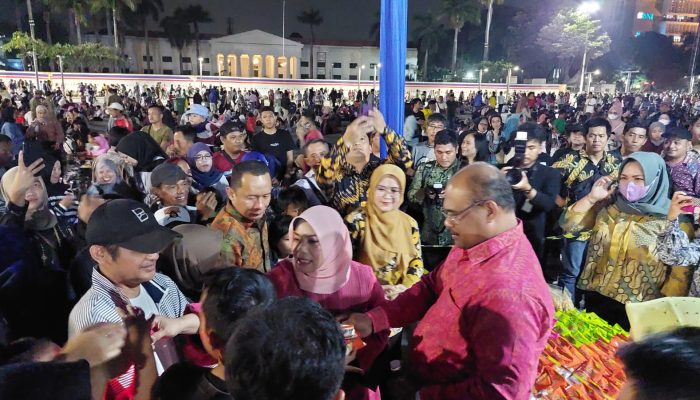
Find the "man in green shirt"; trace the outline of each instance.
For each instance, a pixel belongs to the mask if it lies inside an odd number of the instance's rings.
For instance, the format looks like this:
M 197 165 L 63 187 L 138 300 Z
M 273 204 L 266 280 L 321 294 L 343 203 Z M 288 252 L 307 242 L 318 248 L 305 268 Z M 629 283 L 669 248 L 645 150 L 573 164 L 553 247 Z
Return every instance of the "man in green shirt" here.
M 161 148 L 165 151 L 173 140 L 173 132 L 170 127 L 169 127 L 162 122 L 163 118 L 163 112 L 161 107 L 157 105 L 151 105 L 148 109 L 147 113 L 149 122 L 150 124 L 144 127 L 143 131 L 149 134 L 156 142 L 160 144 Z

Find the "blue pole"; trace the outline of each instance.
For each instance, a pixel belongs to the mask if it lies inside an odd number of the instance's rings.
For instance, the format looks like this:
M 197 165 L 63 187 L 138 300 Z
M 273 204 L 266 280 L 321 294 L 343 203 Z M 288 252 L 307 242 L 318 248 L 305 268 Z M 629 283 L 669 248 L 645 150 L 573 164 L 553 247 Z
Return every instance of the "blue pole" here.
M 385 118 L 388 126 L 395 130 L 399 135 L 403 137 L 404 105 L 405 77 L 407 34 L 407 0 L 381 0 L 380 34 L 380 60 L 381 64 L 379 89 L 380 97 L 379 107 Z M 386 145 L 382 139 L 381 148 L 381 156 L 385 159 L 387 151 Z

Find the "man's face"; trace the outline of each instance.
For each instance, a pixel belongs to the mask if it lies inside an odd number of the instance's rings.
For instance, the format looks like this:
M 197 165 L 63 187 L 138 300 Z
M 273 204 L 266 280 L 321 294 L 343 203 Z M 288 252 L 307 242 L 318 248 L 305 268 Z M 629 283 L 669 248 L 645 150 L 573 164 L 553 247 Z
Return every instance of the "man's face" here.
M 148 120 L 150 124 L 157 124 L 161 122 L 162 120 L 162 114 L 160 110 L 158 108 L 152 107 L 153 108 L 149 108 L 147 113 L 148 115 Z
M 579 131 L 575 131 L 570 133 L 569 140 L 572 149 L 574 149 L 579 150 L 583 148 L 586 142 L 585 136 L 584 136 L 583 132 Z
M 164 206 L 186 206 L 191 183 L 189 180 L 182 180 L 174 184 L 163 184 L 159 187 L 153 187 L 154 194 L 159 198 Z
M 313 143 L 307 147 L 304 159 L 307 166 L 313 169 L 315 169 L 321 164 L 321 160 L 328 155 L 328 151 L 327 146 L 322 143 Z
M 450 144 L 439 144 L 441 145 L 436 145 L 434 150 L 436 158 L 437 164 L 441 167 L 445 169 L 449 168 L 455 160 L 457 156 L 457 151 L 454 145 Z
M 669 112 L 670 110 L 670 106 L 666 103 L 662 103 L 659 108 L 660 113 L 664 114 Z
M 276 119 L 274 113 L 271 111 L 264 111 L 261 115 L 261 120 L 264 128 L 267 129 L 274 129 L 276 125 Z
M 591 127 L 586 136 L 586 151 L 590 154 L 597 154 L 605 151 L 607 145 L 608 139 L 607 131 L 605 127 Z
M 108 113 L 114 118 L 116 118 L 120 116 L 121 114 L 122 113 L 118 110 L 110 108 L 108 108 Z
M 418 111 L 423 107 L 422 102 L 419 101 L 415 103 L 413 107 L 413 111 L 414 113 Z
M 174 145 L 178 153 L 179 154 L 184 156 L 192 145 L 193 143 L 187 140 L 181 131 L 176 131 L 173 136 Z
M 226 190 L 228 197 L 234 207 L 241 215 L 249 220 L 255 221 L 261 218 L 265 215 L 265 211 L 269 205 L 271 200 L 272 182 L 269 174 L 258 176 L 246 173 L 242 175 L 240 187 L 236 188 L 229 187 Z
M 430 103 L 429 105 L 429 109 L 433 112 L 437 111 L 436 110 L 436 104 L 434 103 Z
M 538 141 L 534 140 L 527 141 L 524 155 L 523 162 L 525 168 L 529 168 L 533 166 L 537 161 L 538 157 L 541 152 L 542 148 L 542 143 Z
M 188 122 L 192 125 L 198 125 L 205 121 L 205 118 L 200 115 L 192 113 L 194 114 L 188 114 Z
M 673 137 L 666 140 L 664 144 L 664 151 L 667 159 L 677 160 L 679 159 L 683 159 L 686 157 L 689 147 L 690 142 L 686 139 L 682 139 Z
M 226 134 L 222 140 L 224 150 L 230 153 L 237 153 L 243 150 L 245 146 L 246 132 L 234 131 Z
M 640 128 L 635 127 L 630 129 L 626 132 L 623 137 L 623 143 L 625 150 L 629 153 L 640 151 L 642 147 L 646 142 L 647 138 L 646 129 Z
M 434 141 L 435 135 L 440 131 L 445 129 L 444 123 L 443 123 L 439 121 L 433 121 L 428 123 L 426 130 L 429 144 L 433 145 Z
M 468 249 L 484 241 L 485 213 L 481 205 L 474 204 L 484 199 L 474 199 L 471 194 L 466 188 L 453 184 L 448 184 L 445 192 L 445 196 L 443 204 L 443 209 L 447 217 L 444 223 L 446 228 L 450 231 L 455 246 L 462 249 Z
M 149 254 L 141 253 L 123 248 L 119 248 L 118 252 L 115 258 L 111 257 L 102 246 L 96 245 L 91 246 L 91 255 L 94 249 L 98 254 L 97 261 L 101 271 L 105 273 L 111 281 L 118 285 L 124 285 L 130 287 L 135 287 L 142 283 L 152 280 L 156 272 L 156 262 L 159 257 L 159 253 Z
M 346 155 L 346 159 L 352 164 L 360 163 L 364 160 L 365 162 L 368 161 L 371 153 L 371 144 L 370 139 L 367 135 L 362 132 L 356 132 L 351 139 L 350 147 L 350 151 Z
M 11 162 L 12 158 L 12 146 L 13 148 L 12 142 L 0 142 L 0 165 L 7 165 Z

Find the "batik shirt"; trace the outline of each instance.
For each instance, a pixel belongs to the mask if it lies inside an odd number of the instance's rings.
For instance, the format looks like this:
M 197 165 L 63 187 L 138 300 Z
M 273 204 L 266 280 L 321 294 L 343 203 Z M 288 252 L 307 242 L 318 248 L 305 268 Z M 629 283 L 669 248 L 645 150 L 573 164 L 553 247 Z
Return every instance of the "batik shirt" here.
M 227 265 L 231 265 L 256 269 L 262 272 L 268 272 L 271 266 L 268 239 L 268 228 L 264 217 L 259 221 L 250 221 L 243 217 L 230 202 L 218 213 L 210 228 L 222 231 L 224 235 L 221 247 L 221 254 L 224 261 Z
M 371 161 L 364 167 L 362 171 L 358 172 L 346 161 L 346 155 L 349 150 L 342 136 L 331 149 L 328 157 L 323 158 L 315 179 L 329 200 L 329 206 L 339 211 L 343 217 L 352 211 L 365 205 L 369 182 L 372 172 L 383 163 L 379 161 Z M 405 170 L 413 166 L 410 153 L 405 145 L 404 140 L 394 132 L 387 128 L 382 134 L 388 148 L 388 158 L 382 162 L 396 165 Z
M 566 205 L 569 206 L 586 196 L 591 190 L 593 185 L 600 177 L 607 176 L 617 180 L 619 175 L 619 168 L 621 164 L 621 159 L 612 153 L 605 152 L 602 158 L 596 166 L 584 149 L 577 152 L 573 151 L 564 155 L 551 166 L 561 171 L 562 180 L 560 196 L 566 200 Z M 582 231 L 575 235 L 565 231 L 564 237 L 571 239 L 575 239 L 585 241 L 590 237 L 590 231 Z
M 688 153 L 685 159 L 680 163 L 673 165 L 667 163 L 667 167 L 673 183 L 673 191 L 683 191 L 692 196 L 700 196 L 700 156 L 697 152 L 693 151 Z
M 695 268 L 691 285 L 690 287 L 689 296 L 696 297 L 700 297 L 700 268 L 696 268 L 700 263 L 700 240 L 696 240 L 690 241 L 686 232 L 682 230 L 678 219 L 667 223 L 666 227 L 658 237 L 657 251 L 659 259 L 668 265 L 679 266 L 687 266 Z
M 444 224 L 445 219 L 442 213 L 442 200 L 437 198 L 432 199 L 427 196 L 427 189 L 433 188 L 437 184 L 441 184 L 444 191 L 450 178 L 460 169 L 461 165 L 460 160 L 455 160 L 449 168 L 445 169 L 436 164 L 436 161 L 428 162 L 420 165 L 416 171 L 414 178 L 408 191 L 407 197 L 409 202 L 422 206 L 423 212 L 424 220 L 421 232 L 421 240 L 424 245 L 430 245 L 449 246 L 453 244 L 451 233 L 446 228 Z

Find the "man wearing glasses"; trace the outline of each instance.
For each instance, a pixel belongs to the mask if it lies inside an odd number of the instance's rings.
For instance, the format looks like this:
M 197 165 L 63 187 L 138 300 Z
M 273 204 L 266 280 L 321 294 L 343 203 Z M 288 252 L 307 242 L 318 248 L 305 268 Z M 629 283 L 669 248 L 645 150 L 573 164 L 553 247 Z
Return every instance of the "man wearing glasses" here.
M 418 322 L 412 338 L 409 359 L 412 379 L 405 382 L 416 382 L 422 399 L 527 399 L 537 374 L 538 359 L 548 338 L 554 315 L 553 303 L 536 256 L 523 231 L 522 222 L 515 217 L 515 204 L 510 185 L 494 166 L 479 162 L 465 167 L 451 179 L 445 192 L 444 204 L 445 224 L 456 244 L 444 263 L 394 300 L 363 314 L 352 314 L 348 320 L 362 337 L 393 327 L 402 327 Z
M 431 114 L 428 118 L 426 128 L 427 138 L 427 142 L 422 142 L 413 147 L 412 155 L 411 157 L 414 162 L 415 168 L 426 162 L 435 161 L 435 153 L 434 149 L 435 143 L 435 137 L 438 132 L 444 130 L 446 127 L 446 118 L 441 114 Z

